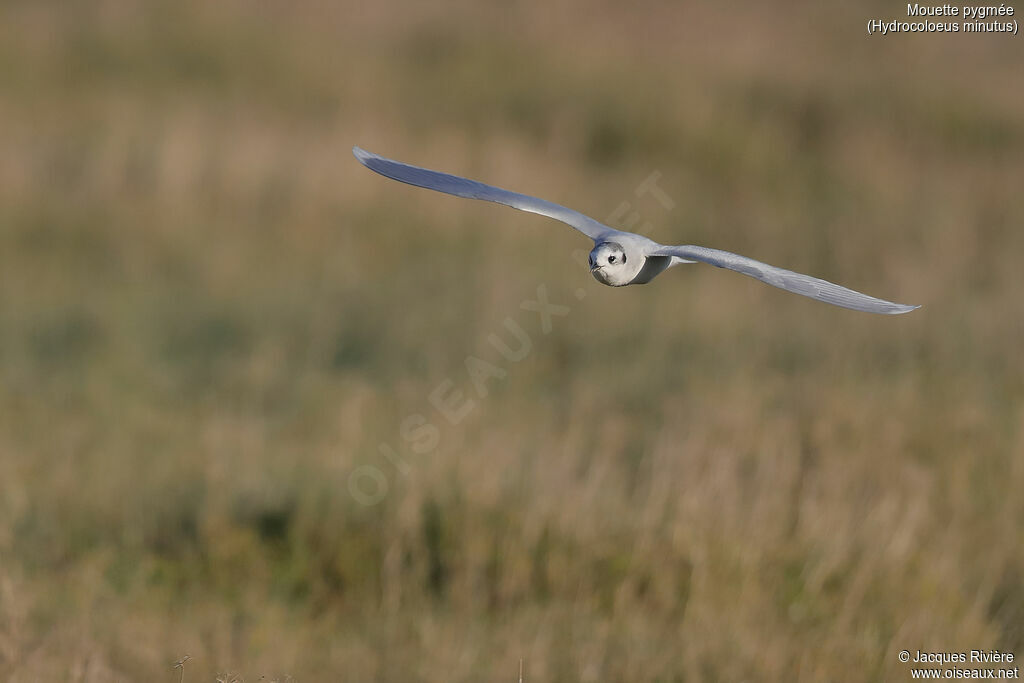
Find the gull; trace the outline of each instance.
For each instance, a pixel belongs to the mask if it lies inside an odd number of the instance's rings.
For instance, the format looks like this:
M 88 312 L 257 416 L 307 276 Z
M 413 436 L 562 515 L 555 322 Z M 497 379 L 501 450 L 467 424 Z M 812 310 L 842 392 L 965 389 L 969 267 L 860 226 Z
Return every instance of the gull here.
M 778 288 L 829 304 L 863 312 L 894 315 L 906 313 L 919 307 L 879 299 L 818 278 L 775 267 L 735 253 L 706 247 L 689 245 L 670 246 L 657 243 L 641 235 L 611 228 L 579 212 L 545 200 L 507 190 L 462 177 L 419 167 L 382 157 L 355 146 L 352 153 L 364 166 L 381 175 L 408 184 L 466 198 L 493 202 L 552 218 L 567 224 L 591 239 L 595 245 L 589 255 L 589 265 L 592 275 L 603 284 L 615 287 L 647 283 L 669 267 L 700 262 L 741 273 Z

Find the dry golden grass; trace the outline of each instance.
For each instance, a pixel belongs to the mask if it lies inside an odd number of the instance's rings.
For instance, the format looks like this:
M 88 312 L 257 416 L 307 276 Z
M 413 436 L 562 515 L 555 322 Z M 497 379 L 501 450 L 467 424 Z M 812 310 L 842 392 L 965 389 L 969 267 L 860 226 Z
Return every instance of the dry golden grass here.
M 0 679 L 15 681 L 176 680 L 186 652 L 184 679 L 213 681 L 220 672 L 294 680 L 487 681 L 531 681 L 907 680 L 898 650 L 1000 648 L 1024 656 L 1024 453 L 1023 96 L 1019 39 L 1002 36 L 865 36 L 865 19 L 889 8 L 585 3 L 222 3 L 113 1 L 6 3 L 0 10 Z M 823 306 L 711 268 L 676 269 L 645 288 L 601 289 L 571 258 L 579 236 L 541 218 L 395 185 L 361 169 L 348 150 L 355 143 L 389 156 L 467 175 L 564 203 L 603 220 L 628 200 L 656 239 L 723 247 L 925 308 L 902 318 L 873 317 Z M 427 398 L 446 379 L 477 404 L 463 422 L 451 426 Z M 389 489 L 377 505 L 360 505 L 349 489 L 357 467 L 377 468 Z M 520 363 L 504 360 L 487 340 L 493 333 L 512 343 L 505 319 L 519 323 L 533 344 Z M 544 334 L 537 314 L 519 307 L 542 287 L 570 312 Z M 437 427 L 437 447 L 414 450 L 401 431 L 410 414 Z M 463 363 L 473 355 L 505 372 L 480 398 Z M 676 206 L 670 211 L 633 191 L 654 170 Z M 377 449 L 382 442 L 397 451 L 404 474 Z

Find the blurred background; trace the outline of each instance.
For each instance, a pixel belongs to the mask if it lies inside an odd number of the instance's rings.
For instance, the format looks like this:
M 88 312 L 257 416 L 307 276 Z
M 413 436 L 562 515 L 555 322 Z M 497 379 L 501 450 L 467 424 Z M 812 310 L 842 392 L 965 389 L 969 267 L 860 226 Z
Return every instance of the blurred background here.
M 1003 34 L 867 36 L 868 18 L 906 18 L 903 5 L 711 2 L 238 2 L 101 0 L 94 2 L 3 2 L 0 13 L 0 678 L 12 681 L 178 680 L 171 664 L 188 653 L 184 679 L 212 681 L 229 670 L 249 680 L 516 681 L 521 658 L 526 681 L 906 680 L 898 650 L 1000 648 L 1024 657 L 1024 296 L 1024 156 L 1021 39 Z M 571 255 L 588 244 L 570 229 L 544 218 L 400 185 L 361 168 L 352 146 L 543 197 L 667 242 L 721 247 L 923 309 L 903 317 L 872 316 L 826 306 L 708 266 L 677 267 L 646 287 L 602 288 Z M 529 304 L 541 287 L 563 310 L 546 334 Z M 504 359 L 488 337 L 518 348 L 516 325 L 531 342 L 521 361 Z M 469 410 L 454 426 L 430 400 L 433 394 Z M 654 173 L 670 204 L 636 189 Z

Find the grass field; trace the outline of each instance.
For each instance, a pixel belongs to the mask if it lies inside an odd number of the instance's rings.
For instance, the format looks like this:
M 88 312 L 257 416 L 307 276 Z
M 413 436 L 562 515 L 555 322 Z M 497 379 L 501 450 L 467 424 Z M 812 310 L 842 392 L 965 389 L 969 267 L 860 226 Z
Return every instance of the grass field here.
M 1024 657 L 1024 192 L 1024 51 L 1014 35 L 866 35 L 867 18 L 906 18 L 898 5 L 593 3 L 228 2 L 4 2 L 0 11 L 0 679 L 11 681 L 178 681 L 172 663 L 186 655 L 185 681 L 212 681 L 230 671 L 249 681 L 516 681 L 558 681 L 909 681 L 898 651 L 1000 648 Z M 350 156 L 353 143 L 390 157 L 477 178 L 640 228 L 658 241 L 718 246 L 923 309 L 895 319 L 832 308 L 711 267 L 676 268 L 646 287 L 601 288 L 571 254 L 588 245 L 569 229 L 543 218 L 402 186 L 366 171 Z M 545 323 L 529 306 L 539 292 L 565 309 Z M 438 395 L 469 412 L 454 425 L 436 405 Z M 654 174 L 670 205 L 635 190 Z M 522 352 L 509 361 L 491 336 Z

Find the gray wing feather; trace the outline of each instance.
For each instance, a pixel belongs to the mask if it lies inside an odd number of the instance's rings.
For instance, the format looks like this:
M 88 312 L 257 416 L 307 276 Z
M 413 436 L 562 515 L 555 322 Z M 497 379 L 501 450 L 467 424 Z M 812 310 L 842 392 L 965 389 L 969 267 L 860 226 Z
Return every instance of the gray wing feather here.
M 864 312 L 895 315 L 909 312 L 920 307 L 891 302 L 866 295 L 821 279 L 776 267 L 730 252 L 698 246 L 685 245 L 663 247 L 655 251 L 654 255 L 669 255 L 701 262 L 738 272 L 784 290 L 834 305 Z
M 378 156 L 356 146 L 352 148 L 354 155 L 363 165 L 381 175 L 405 183 L 465 198 L 495 202 L 525 211 L 546 216 L 567 224 L 596 241 L 604 237 L 618 232 L 583 214 L 551 202 L 530 196 L 513 192 L 458 176 L 418 167 Z

